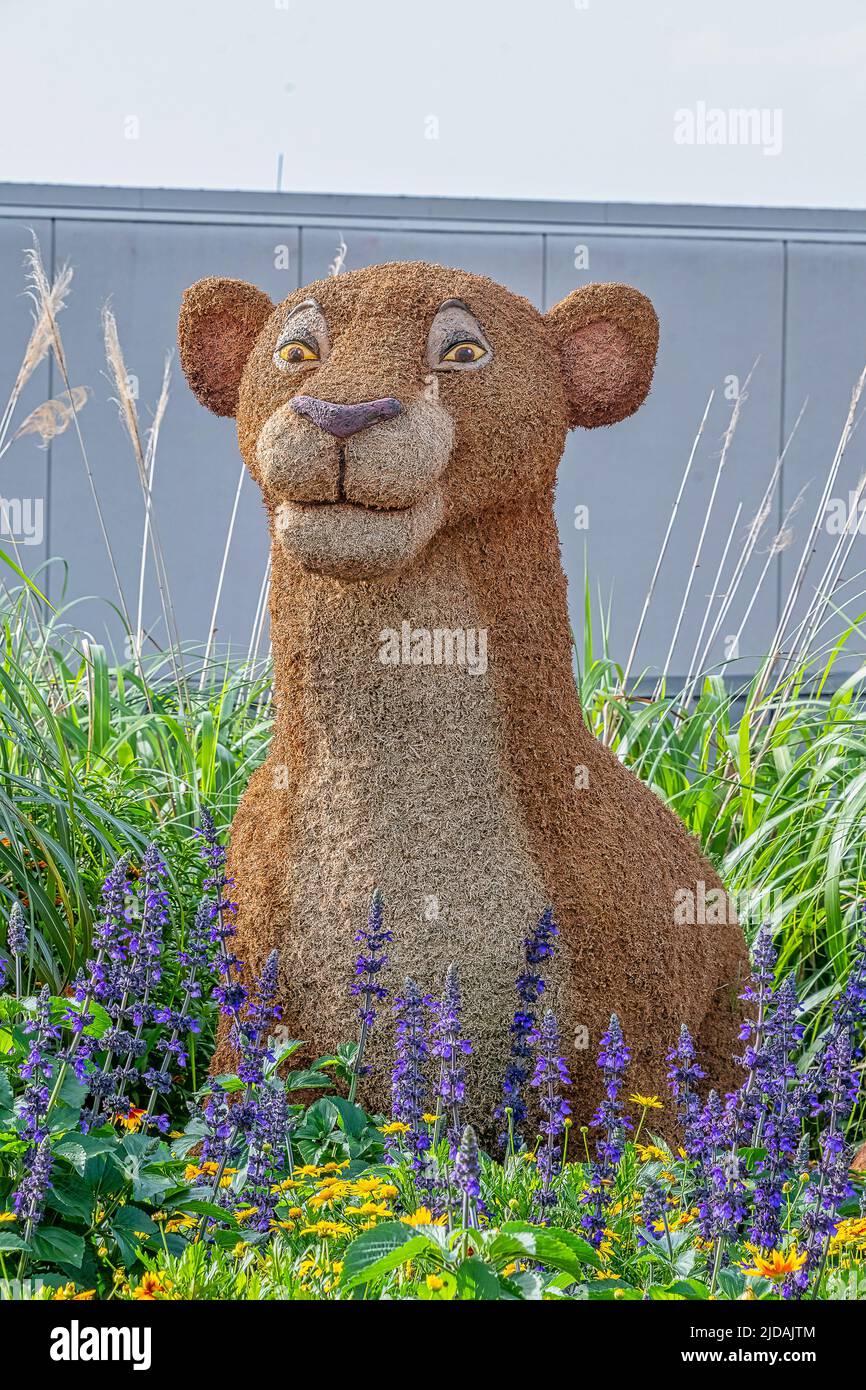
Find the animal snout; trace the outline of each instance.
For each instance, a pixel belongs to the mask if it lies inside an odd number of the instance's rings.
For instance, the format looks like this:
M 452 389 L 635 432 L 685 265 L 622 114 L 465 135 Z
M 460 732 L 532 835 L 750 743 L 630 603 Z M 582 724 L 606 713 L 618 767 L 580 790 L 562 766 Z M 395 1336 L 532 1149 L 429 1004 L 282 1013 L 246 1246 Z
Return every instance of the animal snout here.
M 326 432 L 340 439 L 345 439 L 376 423 L 393 418 L 402 412 L 403 408 L 397 398 L 389 397 L 352 404 L 340 404 L 302 395 L 292 398 L 290 405 L 296 413 L 309 419 Z

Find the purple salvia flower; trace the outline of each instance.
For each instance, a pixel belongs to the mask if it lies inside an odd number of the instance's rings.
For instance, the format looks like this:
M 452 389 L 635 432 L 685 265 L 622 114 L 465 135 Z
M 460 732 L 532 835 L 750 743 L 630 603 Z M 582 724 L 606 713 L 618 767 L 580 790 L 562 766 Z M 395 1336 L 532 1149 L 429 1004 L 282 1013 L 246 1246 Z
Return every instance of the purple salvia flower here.
M 611 1015 L 609 1028 L 602 1038 L 597 1064 L 603 1071 L 604 1094 L 593 1120 L 594 1125 L 601 1128 L 602 1133 L 597 1145 L 599 1157 L 608 1167 L 615 1168 L 622 1156 L 626 1138 L 626 1131 L 632 1128 L 631 1121 L 623 1114 L 619 1096 L 631 1054 L 624 1040 L 618 1017 L 615 1013 Z
M 202 1144 L 202 1161 L 217 1164 L 216 1176 L 210 1185 L 210 1200 L 228 1208 L 232 1207 L 233 1199 L 221 1186 L 224 1171 L 233 1153 L 237 1133 L 237 1129 L 230 1112 L 226 1092 L 218 1081 L 211 1080 L 209 1093 L 201 1112 L 204 1123 L 204 1136 Z M 209 1221 L 205 1214 L 198 1229 L 202 1234 Z
M 531 1036 L 536 1050 L 536 1062 L 531 1084 L 538 1089 L 540 1108 L 544 1117 L 541 1126 L 542 1141 L 537 1154 L 537 1164 L 541 1182 L 533 1197 L 542 1224 L 547 1224 L 549 1215 L 557 1200 L 552 1184 L 562 1167 L 562 1148 L 559 1137 L 564 1133 L 566 1121 L 571 1112 L 570 1107 L 561 1094 L 562 1088 L 572 1084 L 564 1060 L 560 1054 L 560 1037 L 556 1018 L 551 1010 L 546 1010 L 540 1029 L 535 1030 Z
M 740 1038 L 746 1045 L 743 1055 L 736 1059 L 746 1069 L 746 1080 L 731 1098 L 732 1150 L 753 1145 L 761 1111 L 760 1094 L 763 1088 L 764 1075 L 771 1068 L 772 1059 L 766 1048 L 766 1024 L 772 998 L 776 964 L 776 952 L 771 928 L 765 925 L 757 932 L 752 953 L 752 975 L 740 998 L 752 1006 L 740 1029 Z
M 434 1146 L 438 1141 L 441 1116 L 445 1118 L 452 1152 L 456 1151 L 461 1136 L 460 1113 L 465 1094 L 465 1068 L 463 1059 L 472 1053 L 471 1043 L 461 1035 L 461 1002 L 458 969 L 452 962 L 446 973 L 445 986 L 441 1000 L 434 1004 L 434 1020 L 431 1032 L 431 1053 L 441 1061 L 437 1092 L 437 1123 L 434 1135 Z
M 558 928 L 554 920 L 552 908 L 548 907 L 542 914 L 532 931 L 524 940 L 525 967 L 517 977 L 516 986 L 519 1003 L 510 1028 L 511 1041 L 510 1054 L 503 1086 L 503 1103 L 495 1110 L 495 1118 L 509 1125 L 500 1135 L 500 1143 L 504 1149 L 522 1140 L 527 1114 L 524 1091 L 532 1070 L 532 1049 L 529 1039 L 537 1023 L 535 1007 L 545 988 L 544 972 L 546 963 L 554 953 Z
M 21 904 L 16 902 L 12 907 L 9 915 L 7 929 L 7 945 L 14 961 L 15 979 L 15 998 L 21 1000 L 23 993 L 23 959 L 27 954 L 29 942 L 27 925 Z
M 770 1001 L 765 1030 L 765 1053 L 766 1059 L 758 1101 L 759 1111 L 753 1144 L 765 1150 L 766 1156 L 757 1160 L 749 1232 L 751 1240 L 765 1249 L 774 1249 L 778 1244 L 782 1233 L 781 1220 L 786 1185 L 792 1180 L 803 1126 L 804 1092 L 798 1081 L 795 1056 L 805 1030 L 798 1020 L 800 1008 L 793 977 L 789 977 L 778 988 Z
M 246 1182 L 243 1195 L 245 1201 L 257 1208 L 253 1225 L 257 1231 L 269 1230 L 280 1195 L 277 1185 L 278 1176 L 286 1157 L 287 1119 L 286 1095 L 282 1083 L 273 1086 L 261 1084 L 257 1090 L 255 1113 L 250 1132 Z
M 25 1024 L 23 1030 L 29 1039 L 28 1055 L 19 1068 L 19 1076 L 28 1083 L 21 1098 L 19 1113 L 19 1131 L 31 1145 L 38 1145 L 47 1135 L 45 1121 L 50 1095 L 48 1083 L 54 1072 L 53 1044 L 60 1036 L 60 1028 L 52 1022 L 50 990 L 46 984 L 38 995 L 33 1019 Z
M 206 1125 L 213 1134 L 211 1149 L 221 1148 L 220 1158 L 212 1157 L 219 1164 L 212 1185 L 212 1197 L 218 1199 L 223 1171 L 240 1140 L 254 1134 L 257 1126 L 267 1125 L 260 1115 L 260 1095 L 263 1089 L 265 1064 L 271 1057 L 267 1044 L 271 1026 L 281 1015 L 276 1001 L 279 967 L 278 953 L 275 948 L 269 955 L 252 992 L 248 1010 L 242 1018 L 237 1020 L 233 1040 L 239 1056 L 238 1076 L 246 1083 L 243 1097 L 236 1100 L 231 1109 L 231 1120 L 222 1116 L 221 1103 L 212 1096 L 204 1110 Z M 203 1218 L 198 1231 L 203 1234 L 208 1222 Z M 226 1122 L 230 1124 L 227 1136 L 222 1133 Z
M 700 1151 L 700 1119 L 701 1105 L 696 1084 L 705 1077 L 705 1073 L 697 1062 L 695 1045 L 687 1027 L 682 1024 L 677 1045 L 667 1056 L 669 1085 L 676 1104 L 678 1120 L 683 1134 L 685 1150 L 690 1159 L 698 1158 Z
M 50 1141 L 46 1137 L 27 1149 L 23 1158 L 24 1174 L 13 1196 L 13 1207 L 24 1229 L 24 1240 L 29 1241 L 42 1219 L 44 1212 L 44 1202 L 51 1185 L 50 1181 L 53 1163 Z
M 270 953 L 259 977 L 255 983 L 246 1013 L 237 1022 L 235 1042 L 239 1057 L 238 1075 L 248 1086 L 259 1084 L 263 1079 L 265 1062 L 271 1058 L 266 1045 L 272 1026 L 281 1016 L 281 1010 L 276 1002 L 279 970 L 278 952 L 275 948 Z
M 826 1117 L 826 1125 L 819 1138 L 819 1160 L 808 1190 L 807 1207 L 802 1221 L 803 1245 L 807 1258 L 804 1267 L 786 1281 L 785 1291 L 789 1296 L 803 1293 L 814 1274 L 815 1290 L 819 1288 L 832 1236 L 835 1231 L 841 1206 L 853 1191 L 849 1179 L 850 1149 L 845 1140 L 845 1131 L 859 1094 L 860 1080 L 859 1066 L 848 1029 L 838 1025 L 838 1014 L 828 1041 L 817 1064 L 823 1093 L 814 1113 Z M 818 1088 L 813 1084 L 813 1096 Z
M 855 1055 L 859 1056 L 857 1038 L 866 1023 L 866 908 L 861 908 L 859 935 L 853 949 L 851 962 L 844 992 L 837 1002 L 835 1010 L 835 1020 L 838 1027 L 848 1029 L 855 1047 Z
M 7 946 L 13 956 L 22 957 L 28 953 L 28 931 L 25 917 L 20 903 L 15 903 L 9 914 L 7 933 Z
M 200 1033 L 200 1022 L 189 1012 L 193 1001 L 199 999 L 202 993 L 202 977 L 212 969 L 213 946 L 210 929 L 211 919 L 211 903 L 205 898 L 200 904 L 183 949 L 177 955 L 186 972 L 182 984 L 183 996 L 179 1011 L 167 1006 L 154 1007 L 153 1020 L 172 1030 L 169 1037 L 161 1036 L 156 1044 L 156 1049 L 164 1054 L 159 1069 L 151 1067 L 144 1074 L 145 1083 L 151 1088 L 148 1102 L 146 1124 L 150 1119 L 158 1096 L 167 1095 L 172 1085 L 170 1066 L 185 1067 L 187 1063 L 186 1035 Z
M 395 999 L 394 1009 L 396 1018 L 395 1062 L 392 1073 L 393 1114 L 395 1119 L 409 1126 L 405 1139 L 411 1153 L 413 1168 L 418 1172 L 424 1167 L 424 1156 L 430 1145 L 430 1139 L 423 1121 L 428 1084 L 425 1072 L 429 1054 L 425 1016 L 425 1012 L 432 1002 L 430 996 L 422 995 L 414 981 L 407 976 L 403 996 Z M 399 1146 L 391 1145 L 390 1161 L 394 1162 Z
M 87 1080 L 87 1064 L 97 1047 L 97 1040 L 83 1030 L 95 1019 L 88 1009 L 94 999 L 101 1003 L 111 990 L 112 964 L 122 951 L 128 924 L 127 904 L 129 893 L 129 855 L 122 855 L 105 878 L 102 891 L 101 916 L 94 929 L 95 956 L 87 961 L 87 974 L 78 972 L 73 990 L 73 998 L 81 1005 L 79 1010 L 68 1008 L 63 1020 L 71 1025 L 73 1034 L 68 1046 L 61 1055 L 64 1066 L 72 1065 L 79 1083 Z
M 27 1083 L 19 1105 L 19 1133 L 28 1142 L 22 1158 L 22 1177 L 13 1196 L 14 1209 L 25 1228 L 25 1240 L 29 1240 L 31 1234 L 41 1220 L 44 1201 L 48 1187 L 52 1164 L 47 1122 L 50 1099 L 49 1082 L 54 1072 L 54 1059 L 51 1053 L 52 1044 L 60 1037 L 60 1029 L 51 1020 L 51 997 L 47 984 L 38 994 L 34 1018 L 23 1026 L 29 1040 L 28 1056 L 19 1068 L 20 1077 Z
M 354 1102 L 360 1078 L 368 1074 L 370 1069 L 364 1062 L 364 1057 L 368 1035 L 374 1024 L 377 1005 L 382 1006 L 389 992 L 381 983 L 381 975 L 389 962 L 385 947 L 393 940 L 393 933 L 385 928 L 383 922 L 384 907 L 381 891 L 377 888 L 373 894 L 366 925 L 356 933 L 355 941 L 361 948 L 356 961 L 355 978 L 350 987 L 350 994 L 358 999 L 358 1014 L 360 1025 L 358 1047 L 353 1065 L 348 1098 L 350 1102 Z
M 151 991 L 160 978 L 163 929 L 168 921 L 168 896 L 165 886 L 167 871 L 157 846 L 150 844 L 143 857 L 139 895 L 141 906 L 140 918 L 129 912 L 113 943 L 102 989 L 102 1001 L 113 1022 L 100 1041 L 106 1052 L 101 1068 L 89 1077 L 94 1099 L 91 1123 L 95 1122 L 102 1108 L 109 1115 L 125 1115 L 129 1112 L 128 1085 L 139 1078 L 135 1062 L 146 1053 L 147 1046 L 142 1036 L 144 1027 L 152 1018 Z
M 242 962 L 230 949 L 229 944 L 235 933 L 236 904 L 226 896 L 234 882 L 226 873 L 226 849 L 220 844 L 213 816 L 207 807 L 203 806 L 200 812 L 201 823 L 196 833 L 202 841 L 201 856 L 207 866 L 207 872 L 203 881 L 204 892 L 211 897 L 211 938 L 218 948 L 217 964 L 219 979 L 212 992 L 222 1014 L 230 1019 L 229 1031 L 233 1039 L 237 1033 L 238 1023 L 247 1002 L 248 992 L 242 981 Z
M 625 1043 L 617 1014 L 612 1014 L 608 1030 L 602 1035 L 597 1063 L 603 1074 L 603 1098 L 594 1115 L 592 1123 L 602 1132 L 596 1143 L 596 1161 L 590 1166 L 590 1184 L 580 1198 L 586 1209 L 580 1221 L 589 1239 L 597 1248 L 603 1237 L 611 1186 L 624 1149 L 627 1131 L 632 1128 L 631 1121 L 624 1115 L 619 1097 L 631 1052 Z
M 642 1195 L 642 1214 L 644 1225 L 653 1237 L 659 1234 L 656 1228 L 661 1226 L 667 1240 L 669 1253 L 673 1254 L 667 1220 L 667 1198 L 664 1190 L 659 1182 L 654 1178 L 648 1178 L 645 1183 Z M 639 1235 L 639 1243 L 644 1244 L 648 1243 Z
M 454 1176 L 455 1184 L 461 1195 L 461 1223 L 464 1228 L 477 1228 L 478 1222 L 477 1214 L 478 1200 L 480 1196 L 480 1161 L 476 1133 L 470 1124 L 463 1129 L 454 1163 Z
M 206 806 L 201 806 L 200 825 L 196 832 L 202 842 L 200 854 L 208 869 L 203 880 L 204 893 L 212 897 L 211 910 L 213 940 L 219 943 L 221 952 L 227 956 L 226 942 L 234 935 L 233 918 L 237 905 L 227 897 L 227 892 L 233 885 L 233 879 L 226 873 L 226 849 L 220 842 L 212 814 Z

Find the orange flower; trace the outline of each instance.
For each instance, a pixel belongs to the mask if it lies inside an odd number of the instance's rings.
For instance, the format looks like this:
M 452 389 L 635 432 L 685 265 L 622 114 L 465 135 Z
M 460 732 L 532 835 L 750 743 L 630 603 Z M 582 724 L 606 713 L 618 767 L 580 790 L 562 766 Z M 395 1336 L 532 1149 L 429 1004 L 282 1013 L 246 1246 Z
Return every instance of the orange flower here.
M 743 1273 L 751 1277 L 761 1277 L 771 1280 L 780 1280 L 800 1269 L 806 1261 L 806 1252 L 799 1253 L 795 1244 L 786 1251 L 773 1250 L 766 1256 L 756 1247 L 748 1245 L 753 1262 L 752 1267 L 744 1267 Z
M 163 1281 L 156 1273 L 145 1273 L 138 1285 L 132 1291 L 132 1298 L 141 1301 L 155 1301 L 169 1292 L 171 1286 L 169 1281 Z
M 141 1128 L 141 1123 L 147 1112 L 143 1109 L 135 1106 L 130 1106 L 129 1111 L 125 1114 L 117 1113 L 111 1118 L 129 1132 L 134 1132 Z

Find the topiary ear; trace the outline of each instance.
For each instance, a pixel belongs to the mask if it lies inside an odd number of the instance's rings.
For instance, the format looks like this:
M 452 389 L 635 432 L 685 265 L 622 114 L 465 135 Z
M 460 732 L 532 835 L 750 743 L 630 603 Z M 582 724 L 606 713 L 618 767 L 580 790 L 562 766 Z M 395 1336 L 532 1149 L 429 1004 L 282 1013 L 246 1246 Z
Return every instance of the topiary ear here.
M 545 323 L 559 350 L 569 409 L 569 428 L 589 428 L 616 423 L 637 411 L 648 393 L 652 379 L 658 343 L 658 319 L 650 301 L 634 288 L 618 284 L 590 284 L 572 292 L 545 316 Z
M 240 382 L 246 362 L 263 326 L 275 308 L 266 294 L 246 282 L 230 279 L 209 277 L 201 280 L 185 291 L 180 312 L 178 332 L 181 364 L 189 385 L 199 401 L 219 416 L 236 415 Z

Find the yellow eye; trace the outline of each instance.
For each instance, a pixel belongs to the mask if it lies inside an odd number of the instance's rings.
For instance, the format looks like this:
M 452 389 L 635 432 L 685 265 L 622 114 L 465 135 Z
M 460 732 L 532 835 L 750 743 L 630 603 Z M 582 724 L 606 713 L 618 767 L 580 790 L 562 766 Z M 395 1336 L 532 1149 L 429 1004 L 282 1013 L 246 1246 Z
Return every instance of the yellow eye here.
M 472 363 L 481 359 L 486 353 L 486 349 L 479 343 L 473 340 L 465 340 L 454 343 L 441 357 L 440 362 L 447 363 Z
M 313 346 L 307 341 L 298 339 L 289 341 L 278 349 L 277 355 L 282 361 L 291 364 L 320 361 L 320 355 L 317 348 Z

